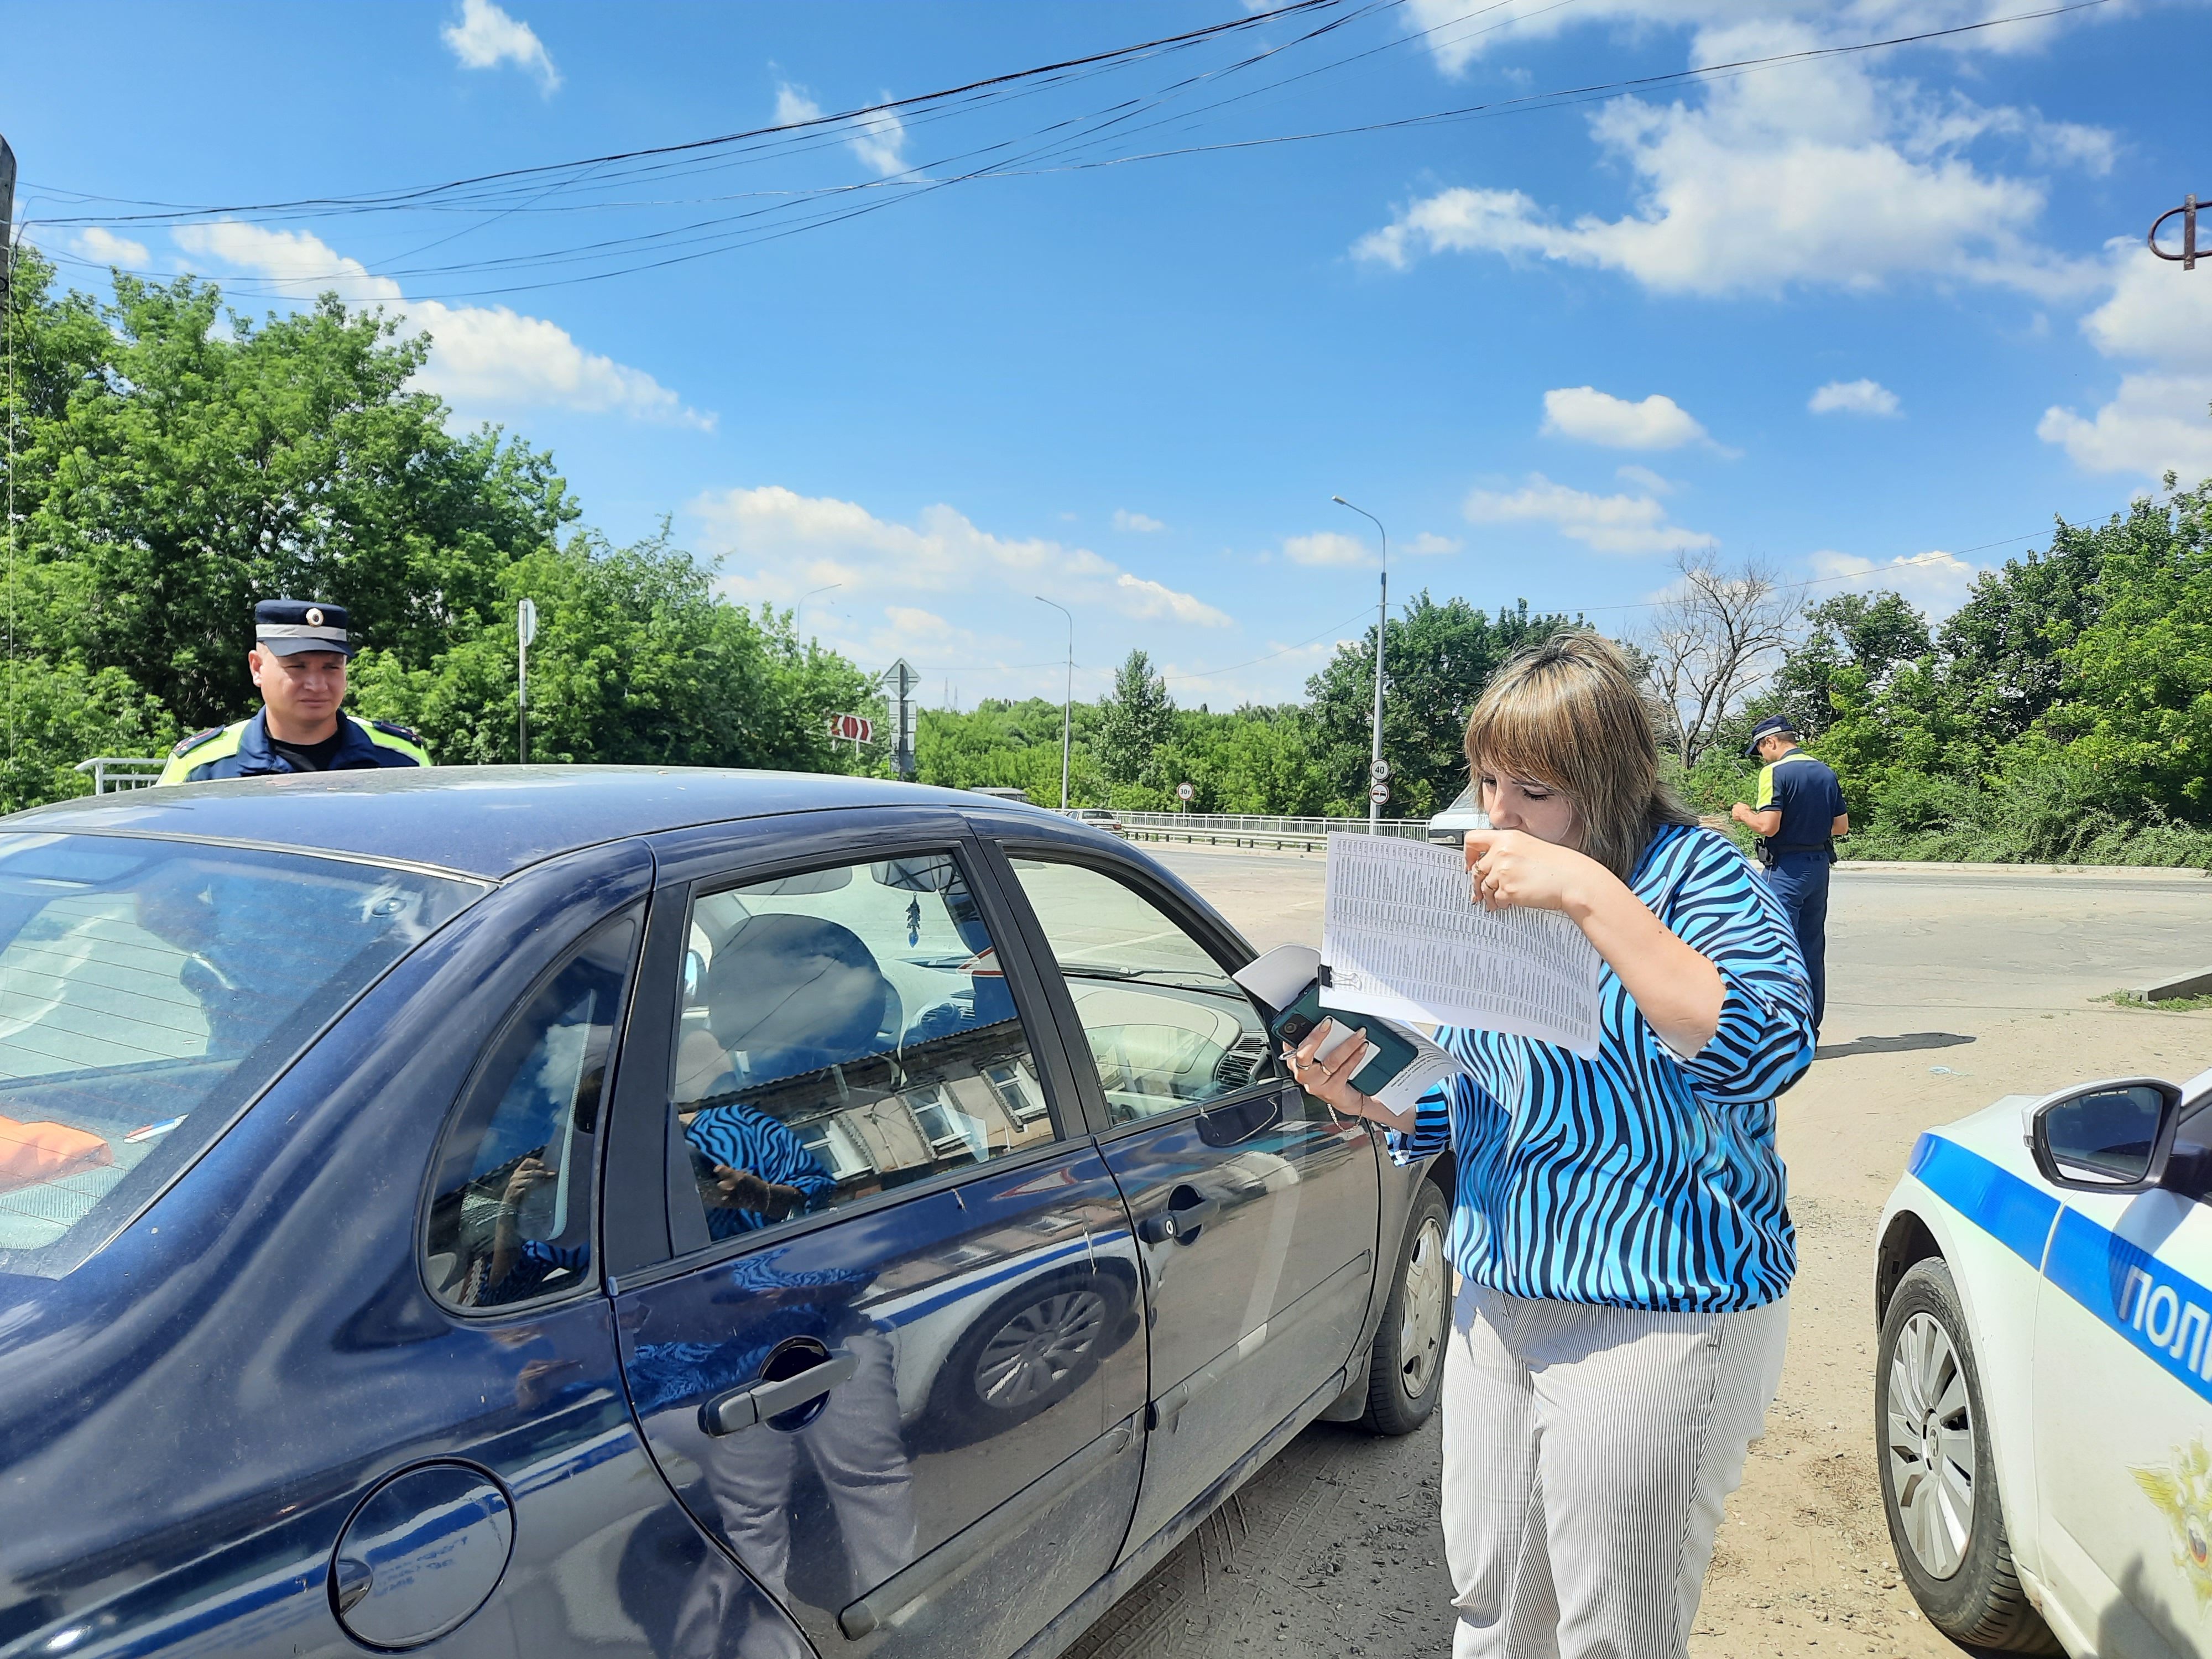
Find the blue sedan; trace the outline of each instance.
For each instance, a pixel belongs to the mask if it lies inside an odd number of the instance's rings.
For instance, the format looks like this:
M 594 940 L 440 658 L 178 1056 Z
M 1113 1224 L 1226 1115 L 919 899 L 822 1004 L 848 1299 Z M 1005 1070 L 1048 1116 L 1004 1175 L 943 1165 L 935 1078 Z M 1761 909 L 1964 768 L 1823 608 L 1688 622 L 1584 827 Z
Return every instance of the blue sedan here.
M 1445 1322 L 1444 1169 L 1397 1169 L 1373 1136 L 1287 1082 L 1255 1006 L 1230 977 L 1250 949 L 1188 887 L 1115 837 L 1058 815 L 956 793 L 840 778 L 625 769 L 489 769 L 309 775 L 67 802 L 0 823 L 0 1656 L 444 1654 L 1043 1658 L 1060 1652 L 1295 1434 L 1322 1418 L 1403 1434 L 1433 1408 Z

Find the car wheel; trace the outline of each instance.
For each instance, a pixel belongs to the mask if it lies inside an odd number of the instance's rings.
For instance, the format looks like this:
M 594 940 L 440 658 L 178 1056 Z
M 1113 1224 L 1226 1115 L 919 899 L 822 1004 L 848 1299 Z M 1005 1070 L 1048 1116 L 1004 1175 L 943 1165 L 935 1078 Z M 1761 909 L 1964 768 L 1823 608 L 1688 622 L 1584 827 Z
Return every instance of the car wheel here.
M 1893 1549 L 1908 1587 L 1930 1625 L 1960 1644 L 1999 1651 L 2058 1655 L 2063 1650 L 2027 1599 L 2017 1577 L 2008 1541 L 1976 1362 L 1950 1270 L 1939 1257 L 1915 1264 L 1897 1285 L 1881 1325 L 1875 1377 L 1877 1449 L 1883 1500 Z
M 1444 1253 L 1449 1208 L 1438 1187 L 1425 1180 L 1420 1183 L 1407 1226 L 1389 1298 L 1374 1341 L 1368 1384 L 1368 1406 L 1363 1422 L 1376 1433 L 1395 1436 L 1407 1434 L 1428 1420 L 1440 1394 L 1445 1345 L 1449 1329 L 1449 1266 Z
M 1101 1272 L 1050 1276 L 1021 1287 L 994 1304 L 965 1331 L 948 1355 L 933 1392 L 933 1405 L 944 1416 L 979 1438 L 1026 1419 L 1070 1395 L 1088 1378 L 1103 1358 L 1126 1340 L 1129 1296 L 1124 1282 L 1114 1273 Z

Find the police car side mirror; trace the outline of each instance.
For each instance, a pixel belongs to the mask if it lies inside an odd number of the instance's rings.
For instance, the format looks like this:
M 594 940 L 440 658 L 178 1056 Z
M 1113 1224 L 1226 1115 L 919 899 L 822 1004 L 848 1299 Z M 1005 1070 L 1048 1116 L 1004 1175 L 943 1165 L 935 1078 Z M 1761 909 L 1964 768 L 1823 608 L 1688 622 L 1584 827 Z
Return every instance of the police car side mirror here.
M 2071 1190 L 2123 1194 L 2147 1191 L 2160 1185 L 2171 1152 L 2183 1092 L 2178 1085 L 2162 1079 L 2138 1078 L 2106 1080 L 2076 1087 L 2045 1099 L 2032 1110 L 2028 1143 L 2039 1174 L 2051 1184 Z

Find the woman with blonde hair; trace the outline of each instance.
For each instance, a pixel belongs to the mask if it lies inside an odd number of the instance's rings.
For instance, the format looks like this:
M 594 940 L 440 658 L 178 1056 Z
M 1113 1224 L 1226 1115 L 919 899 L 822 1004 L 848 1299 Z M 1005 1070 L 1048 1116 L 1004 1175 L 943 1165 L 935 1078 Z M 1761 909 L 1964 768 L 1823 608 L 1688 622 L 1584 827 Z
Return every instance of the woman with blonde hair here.
M 1298 1081 L 1334 1105 L 1386 1125 L 1401 1163 L 1452 1147 L 1456 1182 L 1448 1249 L 1458 1284 L 1443 1386 L 1443 1522 L 1457 1611 L 1455 1658 L 1656 1659 L 1685 1653 L 1722 1510 L 1779 1381 L 1796 1246 L 1774 1137 L 1775 1097 L 1809 1065 L 1814 1046 L 1810 987 L 1787 919 L 1748 861 L 1722 836 L 1700 828 L 1661 779 L 1650 716 L 1619 649 L 1595 635 L 1571 632 L 1523 653 L 1498 671 L 1469 720 L 1465 749 L 1492 828 L 1467 836 L 1471 902 L 1560 910 L 1574 921 L 1602 957 L 1601 1047 L 1593 1060 L 1535 1040 L 1473 1029 L 1439 1034 L 1469 1071 L 1402 1115 L 1352 1088 L 1357 1042 L 1334 1066 L 1317 1058 L 1326 1027 L 1290 1054 Z

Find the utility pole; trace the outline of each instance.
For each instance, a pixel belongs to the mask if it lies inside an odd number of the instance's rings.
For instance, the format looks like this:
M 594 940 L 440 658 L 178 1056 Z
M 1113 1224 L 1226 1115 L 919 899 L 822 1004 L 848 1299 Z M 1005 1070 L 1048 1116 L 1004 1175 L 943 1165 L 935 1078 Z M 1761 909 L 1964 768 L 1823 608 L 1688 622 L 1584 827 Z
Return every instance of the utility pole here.
M 2198 199 L 2193 193 L 2185 197 L 2183 206 L 2167 210 L 2154 222 L 2147 238 L 2148 249 L 2160 259 L 2181 263 L 2185 270 L 2192 270 L 2199 254 L 2197 235 L 2197 226 L 2200 206 Z M 2166 222 L 2178 216 L 2183 219 L 2183 237 L 2181 252 L 2167 253 L 2158 244 L 2159 234 Z M 2204 257 L 2212 258 L 2212 251 L 2208 251 Z M 0 150 L 4 150 L 4 144 L 0 144 Z
M 1369 793 L 1370 834 L 1379 833 L 1380 806 L 1387 794 L 1387 768 L 1383 759 L 1382 744 L 1387 605 L 1387 532 L 1380 520 L 1337 495 L 1330 499 L 1375 523 L 1381 538 L 1381 565 L 1373 710 L 1371 729 L 1370 783 Z
M 7 305 L 11 293 L 13 271 L 12 204 L 17 171 L 15 155 L 3 135 L 0 135 L 0 319 L 7 316 Z
M 1060 809 L 1064 815 L 1069 807 L 1070 762 L 1072 741 L 1072 685 L 1073 629 L 1072 615 L 1066 607 L 1039 595 L 1038 601 L 1061 611 L 1068 623 L 1067 675 L 1063 720 L 1063 757 Z

